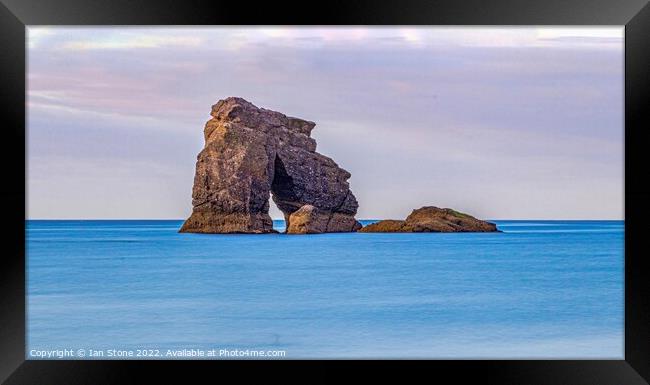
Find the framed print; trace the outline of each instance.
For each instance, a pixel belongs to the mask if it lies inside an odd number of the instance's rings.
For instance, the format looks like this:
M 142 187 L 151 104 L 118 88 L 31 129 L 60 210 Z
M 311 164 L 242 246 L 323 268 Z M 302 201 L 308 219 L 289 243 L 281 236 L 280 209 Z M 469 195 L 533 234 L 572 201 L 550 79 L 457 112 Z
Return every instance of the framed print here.
M 397 379 L 404 370 L 451 375 L 461 382 L 507 384 L 645 384 L 650 377 L 645 226 L 649 194 L 644 182 L 650 7 L 641 1 L 463 3 L 412 1 L 396 4 L 364 2 L 322 4 L 317 11 L 274 4 L 138 2 L 3 1 L 1 41 L 6 144 L 3 196 L 7 208 L 3 278 L 0 378 L 7 383 L 136 383 L 149 381 L 153 371 L 177 383 L 179 369 L 243 375 L 283 376 L 301 366 L 336 382 L 343 366 Z

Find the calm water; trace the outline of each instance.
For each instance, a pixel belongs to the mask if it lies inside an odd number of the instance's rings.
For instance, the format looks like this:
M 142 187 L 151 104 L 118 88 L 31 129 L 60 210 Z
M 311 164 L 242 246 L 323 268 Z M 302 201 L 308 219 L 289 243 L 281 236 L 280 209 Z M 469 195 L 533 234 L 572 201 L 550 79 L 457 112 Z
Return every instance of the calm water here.
M 287 358 L 325 357 L 498 358 L 623 358 L 623 271 L 624 225 L 622 221 L 495 221 L 503 233 L 481 234 L 329 234 L 302 236 L 272 235 L 205 235 L 176 233 L 182 221 L 27 221 L 28 282 L 28 352 L 33 349 L 226 349 L 285 350 Z

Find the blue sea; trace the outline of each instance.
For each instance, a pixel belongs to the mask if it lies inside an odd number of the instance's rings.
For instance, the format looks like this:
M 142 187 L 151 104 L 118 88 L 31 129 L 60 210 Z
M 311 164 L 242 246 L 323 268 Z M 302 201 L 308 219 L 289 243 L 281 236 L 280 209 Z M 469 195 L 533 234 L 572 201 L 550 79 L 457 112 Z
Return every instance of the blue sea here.
M 502 233 L 405 234 L 355 233 L 308 235 L 209 235 L 177 233 L 182 221 L 49 221 L 27 220 L 27 358 L 103 359 L 196 358 L 200 351 L 240 352 L 235 358 L 257 358 L 250 351 L 282 351 L 284 358 L 430 358 L 440 359 L 591 358 L 622 359 L 624 348 L 624 221 L 494 221 Z M 274 221 L 278 230 L 283 230 L 283 221 Z M 91 351 L 104 354 L 91 357 Z

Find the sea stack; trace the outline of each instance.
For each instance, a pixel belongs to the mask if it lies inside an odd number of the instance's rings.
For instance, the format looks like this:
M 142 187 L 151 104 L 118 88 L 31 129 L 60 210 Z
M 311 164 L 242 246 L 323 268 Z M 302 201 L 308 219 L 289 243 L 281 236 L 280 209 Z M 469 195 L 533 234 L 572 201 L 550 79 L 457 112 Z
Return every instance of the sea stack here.
M 362 228 L 359 232 L 467 232 L 499 232 L 495 224 L 477 219 L 467 214 L 463 213 L 447 208 L 440 208 L 432 206 L 426 206 L 419 209 L 413 210 L 411 214 L 404 220 L 383 220 L 369 225 Z
M 331 232 L 356 232 L 362 225 L 354 218 L 358 207 L 357 200 L 350 190 L 348 180 L 351 174 L 340 167 L 330 158 L 316 152 L 316 141 L 309 136 L 316 123 L 258 107 L 241 98 L 229 97 L 218 102 L 212 106 L 211 117 L 204 127 L 205 146 L 198 155 L 192 195 L 193 212 L 181 227 L 180 232 L 203 233 L 275 233 L 269 213 L 269 199 L 271 195 L 274 202 L 284 214 L 287 232 L 301 234 Z

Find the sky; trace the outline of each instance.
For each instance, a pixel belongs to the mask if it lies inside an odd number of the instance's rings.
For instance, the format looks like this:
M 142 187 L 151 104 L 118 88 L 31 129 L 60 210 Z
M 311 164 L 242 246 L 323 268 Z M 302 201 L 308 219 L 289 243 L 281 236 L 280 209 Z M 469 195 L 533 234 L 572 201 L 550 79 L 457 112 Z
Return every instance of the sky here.
M 350 185 L 359 202 L 358 219 L 401 219 L 420 206 L 450 207 L 484 219 L 624 219 L 624 170 L 623 27 L 213 27 L 207 28 L 173 27 L 27 27 L 27 217 L 31 219 L 185 219 L 191 212 L 191 195 L 196 157 L 203 146 L 203 128 L 213 104 L 228 96 L 241 96 L 255 105 L 316 122 L 312 135 L 318 143 L 317 151 L 328 156 L 351 173 Z M 272 204 L 271 217 L 283 217 Z

